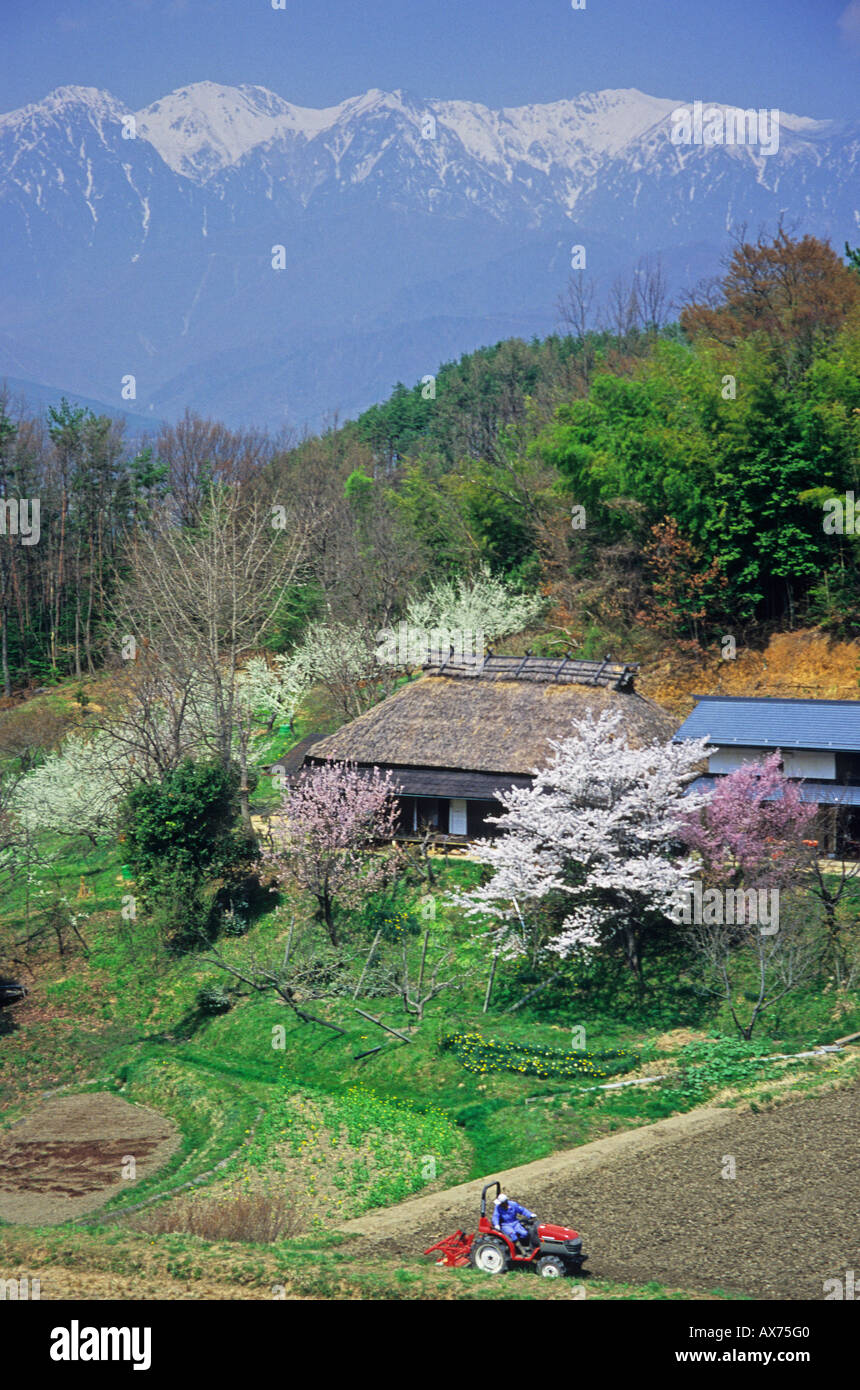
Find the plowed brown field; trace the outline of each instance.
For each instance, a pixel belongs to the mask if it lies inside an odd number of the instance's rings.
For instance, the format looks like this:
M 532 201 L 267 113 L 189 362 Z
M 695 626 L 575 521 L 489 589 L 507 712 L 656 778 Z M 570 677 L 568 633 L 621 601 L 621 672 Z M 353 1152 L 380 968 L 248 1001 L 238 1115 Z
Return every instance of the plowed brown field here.
M 717 1288 L 761 1299 L 823 1299 L 824 1281 L 857 1269 L 860 1254 L 860 1092 L 856 1087 L 784 1104 L 769 1112 L 697 1111 L 590 1144 L 520 1168 L 487 1176 L 501 1179 L 507 1192 L 536 1211 L 541 1219 L 572 1225 L 583 1235 L 592 1273 L 613 1281 L 637 1283 L 652 1281 L 705 1293 Z M 472 1231 L 476 1226 L 481 1182 L 473 1182 L 360 1218 L 342 1228 L 361 1237 L 368 1248 L 411 1256 L 460 1227 Z M 724 1177 L 729 1156 L 734 1159 L 735 1178 Z

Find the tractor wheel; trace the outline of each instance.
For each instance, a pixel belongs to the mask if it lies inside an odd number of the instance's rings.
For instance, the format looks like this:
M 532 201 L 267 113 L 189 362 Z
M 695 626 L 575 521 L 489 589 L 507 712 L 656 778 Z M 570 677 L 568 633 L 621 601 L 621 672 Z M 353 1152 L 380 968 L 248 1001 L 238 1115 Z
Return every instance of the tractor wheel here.
M 566 1269 L 564 1263 L 559 1257 L 553 1256 L 545 1256 L 538 1259 L 536 1263 L 536 1268 L 539 1275 L 550 1278 L 563 1277 L 566 1273 Z
M 470 1253 L 470 1262 L 472 1267 L 486 1274 L 496 1275 L 504 1272 L 508 1269 L 509 1261 L 509 1253 L 507 1247 L 499 1240 L 492 1237 L 476 1240 Z

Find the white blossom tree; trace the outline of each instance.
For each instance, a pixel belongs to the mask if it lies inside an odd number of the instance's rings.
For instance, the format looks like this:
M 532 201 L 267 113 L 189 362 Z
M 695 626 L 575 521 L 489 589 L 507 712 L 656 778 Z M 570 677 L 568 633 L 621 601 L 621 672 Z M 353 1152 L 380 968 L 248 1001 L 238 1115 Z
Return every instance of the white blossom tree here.
M 70 734 L 64 741 L 60 749 L 47 755 L 44 762 L 21 780 L 12 799 L 11 812 L 30 834 L 47 831 L 65 835 L 84 834 L 94 843 L 114 829 L 119 805 L 133 776 L 122 748 L 105 735 L 89 739 Z
M 238 696 L 242 708 L 251 714 L 267 717 L 269 728 L 278 720 L 291 725 L 301 701 L 312 685 L 312 678 L 304 649 L 299 649 L 296 654 L 277 654 L 269 661 L 259 656 L 250 658 L 240 674 Z
M 374 629 L 368 621 L 346 622 L 332 613 L 310 623 L 295 650 L 268 663 L 259 657 L 249 661 L 242 676 L 243 700 L 257 701 L 257 707 L 272 716 L 276 711 L 290 722 L 297 705 L 314 685 L 322 686 L 348 718 L 354 718 L 395 687 L 398 667 L 404 663 L 394 628 Z M 411 599 L 406 609 L 405 626 L 417 637 L 404 662 L 421 664 L 425 658 L 421 653 L 429 638 L 440 633 L 480 634 L 486 642 L 524 629 L 544 610 L 547 601 L 539 594 L 520 594 L 486 571 L 473 580 L 439 581 L 425 595 Z M 394 656 L 382 655 L 391 644 L 394 648 Z M 385 643 L 386 633 L 394 642 Z
M 300 644 L 285 658 L 285 681 L 293 683 L 305 693 L 314 685 L 323 686 L 335 705 L 350 719 L 357 717 L 376 701 L 394 688 L 396 672 L 380 664 L 377 655 L 379 636 L 364 622 L 348 623 L 331 616 L 309 624 Z
M 619 712 L 602 712 L 596 719 L 589 710 L 585 718 L 573 721 L 573 735 L 553 745 L 553 755 L 529 788 L 513 789 L 499 797 L 504 809 L 493 821 L 505 832 L 496 839 L 476 843 L 472 851 L 493 873 L 486 885 L 451 896 L 470 915 L 485 914 L 498 920 L 496 943 L 506 954 L 520 954 L 526 949 L 521 909 L 551 897 L 570 906 L 549 949 L 563 957 L 617 947 L 641 985 L 643 943 L 651 929 L 676 915 L 680 892 L 691 891 L 695 861 L 684 853 L 678 839 L 682 822 L 706 800 L 706 794 L 685 792 L 706 750 L 704 739 L 630 748 Z
M 546 607 L 546 600 L 538 593 L 521 593 L 514 590 L 501 579 L 484 570 L 474 579 L 438 580 L 425 595 L 413 597 L 407 605 L 406 622 L 411 626 L 429 631 L 442 629 L 483 633 L 486 642 L 521 631 L 533 623 Z

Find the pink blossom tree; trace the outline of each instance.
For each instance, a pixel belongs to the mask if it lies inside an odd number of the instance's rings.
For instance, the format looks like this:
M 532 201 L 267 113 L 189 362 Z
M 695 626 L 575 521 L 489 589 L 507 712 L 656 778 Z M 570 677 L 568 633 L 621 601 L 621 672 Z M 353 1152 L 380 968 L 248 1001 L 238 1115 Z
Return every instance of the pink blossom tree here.
M 686 844 L 700 855 L 704 874 L 715 884 L 759 889 L 788 887 L 808 861 L 810 847 L 803 837 L 818 809 L 816 805 L 802 802 L 797 783 L 789 781 L 781 771 L 781 753 L 775 752 L 764 759 L 747 763 L 721 779 L 704 807 L 687 817 L 681 833 Z
M 705 987 L 726 1005 L 742 1037 L 750 1039 L 759 1016 L 810 977 L 816 968 L 818 953 L 815 938 L 808 930 L 808 913 L 796 892 L 810 857 L 811 842 L 804 837 L 818 808 L 801 800 L 799 787 L 785 778 L 780 766 L 779 752 L 749 763 L 721 779 L 706 805 L 687 819 L 682 832 L 685 843 L 700 855 L 702 879 L 746 903 L 739 914 L 704 913 L 690 924 L 689 939 L 702 965 Z M 765 929 L 758 929 L 754 901 L 766 891 L 782 905 Z
M 396 855 L 372 853 L 383 842 L 392 840 L 397 820 L 396 789 L 389 772 L 359 770 L 353 764 L 331 762 L 305 771 L 284 797 L 280 841 L 263 854 L 263 867 L 281 881 L 291 876 L 316 899 L 318 914 L 334 946 L 339 945 L 335 905 L 352 909 L 396 873 Z

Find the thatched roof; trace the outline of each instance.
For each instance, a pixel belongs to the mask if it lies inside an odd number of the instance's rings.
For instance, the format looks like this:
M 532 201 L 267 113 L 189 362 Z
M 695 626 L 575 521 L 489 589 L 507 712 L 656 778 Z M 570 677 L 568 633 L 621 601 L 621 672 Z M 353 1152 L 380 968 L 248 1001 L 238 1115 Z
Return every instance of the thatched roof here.
M 529 652 L 524 656 L 500 656 L 490 652 L 481 657 L 457 655 L 453 654 L 438 663 L 427 663 L 424 668 L 429 675 L 442 675 L 472 680 L 508 680 L 567 683 L 611 687 L 617 690 L 632 691 L 635 677 L 639 669 L 639 664 L 615 662 L 608 656 L 601 660 L 574 659 L 568 656 L 553 658 L 534 656 Z
M 559 740 L 571 734 L 571 722 L 590 709 L 596 714 L 608 708 L 623 713 L 621 728 L 634 746 L 671 739 L 677 723 L 655 704 L 632 691 L 549 680 L 471 679 L 434 673 L 409 684 L 355 720 L 313 746 L 309 761 L 336 760 L 371 766 L 431 767 L 529 775 L 549 757 L 549 740 Z

